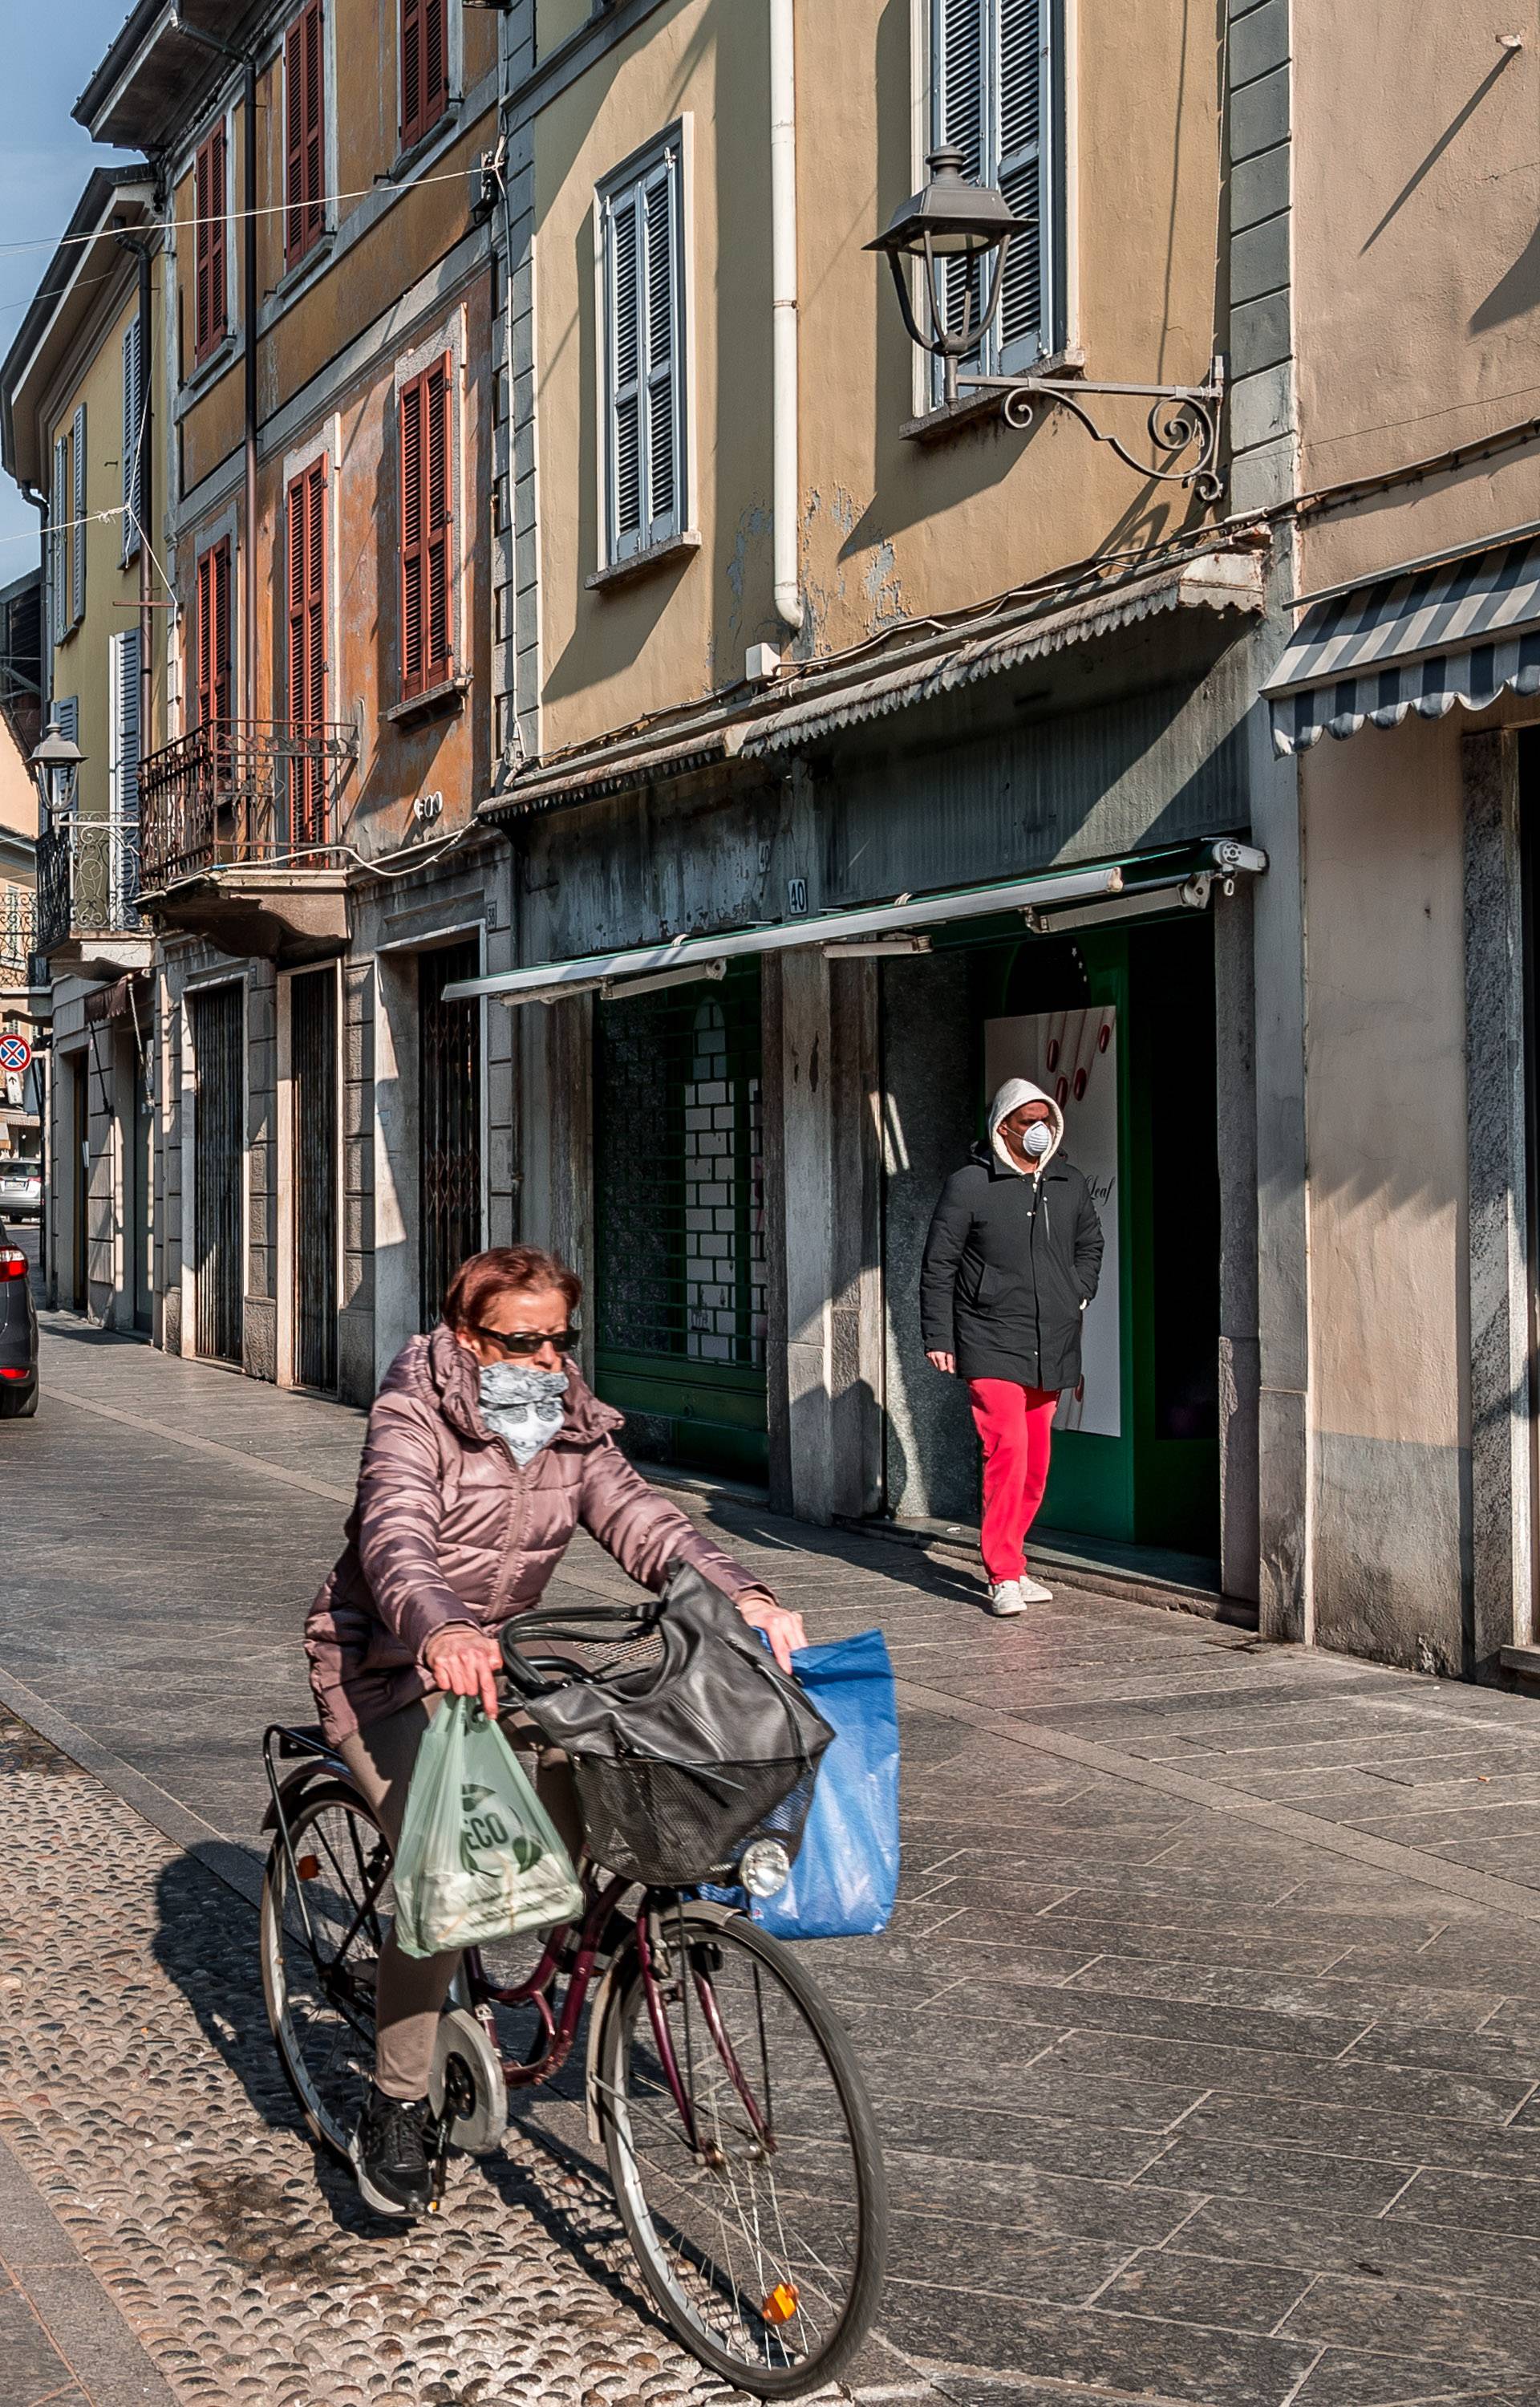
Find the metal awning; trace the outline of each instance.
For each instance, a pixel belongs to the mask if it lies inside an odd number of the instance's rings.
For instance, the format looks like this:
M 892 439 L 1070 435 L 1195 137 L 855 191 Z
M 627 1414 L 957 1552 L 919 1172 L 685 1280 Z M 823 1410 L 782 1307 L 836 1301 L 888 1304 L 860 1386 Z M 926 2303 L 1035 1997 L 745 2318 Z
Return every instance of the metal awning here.
M 1193 552 L 1139 572 L 1108 570 L 1072 589 L 1028 590 L 941 620 L 899 624 L 847 653 L 805 662 L 790 662 L 760 691 L 657 717 L 616 736 L 538 761 L 477 806 L 477 817 L 501 819 L 667 782 L 699 770 L 766 762 L 895 711 L 939 699 L 1024 664 L 1167 614 L 1258 617 L 1264 608 L 1264 558 L 1252 545 L 1228 544 Z
M 1369 722 L 1382 728 L 1396 726 L 1412 711 L 1427 719 L 1442 718 L 1457 703 L 1469 710 L 1484 710 L 1506 690 L 1528 695 L 1540 690 L 1540 534 L 1398 571 L 1323 596 L 1307 609 L 1265 691 L 1271 703 L 1275 747 L 1281 755 L 1306 751 L 1325 733 L 1345 739 Z
M 454 983 L 444 990 L 445 1001 L 490 997 L 514 1007 L 533 1001 L 556 1003 L 580 993 L 637 995 L 658 987 L 721 976 L 729 958 L 798 949 L 874 949 L 899 937 L 924 938 L 924 931 L 948 923 L 1017 911 L 1027 927 L 1066 924 L 1062 913 L 1110 904 L 1126 894 L 1131 911 L 1148 910 L 1152 900 L 1166 896 L 1174 906 L 1188 888 L 1194 908 L 1207 904 L 1209 881 L 1262 873 L 1267 866 L 1266 854 L 1236 839 L 1227 838 L 1185 847 L 1174 853 L 1104 863 L 921 897 L 904 896 L 882 904 L 715 933 L 685 933 L 660 944 L 558 961 Z

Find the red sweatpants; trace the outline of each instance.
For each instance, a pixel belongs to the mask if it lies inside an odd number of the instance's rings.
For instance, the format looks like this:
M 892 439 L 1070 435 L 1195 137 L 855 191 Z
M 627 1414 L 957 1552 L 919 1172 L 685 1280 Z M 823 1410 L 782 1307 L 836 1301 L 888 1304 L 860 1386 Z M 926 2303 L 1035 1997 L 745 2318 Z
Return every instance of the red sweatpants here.
M 1058 1399 L 1056 1391 L 1044 1391 L 1005 1379 L 981 1378 L 968 1380 L 973 1419 L 983 1449 L 982 1554 L 991 1584 L 1021 1578 L 1025 1571 L 1024 1541 L 1040 1506 L 1049 1475 L 1052 1421 Z

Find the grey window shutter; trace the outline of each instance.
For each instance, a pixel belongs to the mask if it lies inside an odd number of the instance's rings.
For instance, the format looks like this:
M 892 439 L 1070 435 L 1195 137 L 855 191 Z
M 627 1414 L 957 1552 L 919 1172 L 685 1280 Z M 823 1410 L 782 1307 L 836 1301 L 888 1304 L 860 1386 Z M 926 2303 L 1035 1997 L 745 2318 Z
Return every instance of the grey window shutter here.
M 140 755 L 140 707 L 141 692 L 138 629 L 123 631 L 117 639 L 117 690 L 114 697 L 116 726 L 116 788 L 113 804 L 120 817 L 136 818 L 138 810 L 138 773 Z
M 55 698 L 53 708 L 62 734 L 73 743 L 78 743 L 79 719 L 78 696 Z M 67 796 L 67 807 L 73 810 L 77 800 L 77 782 L 78 772 L 71 772 Z
M 69 541 L 66 526 L 69 515 L 68 473 L 68 438 L 62 435 L 55 440 L 49 510 L 50 520 L 50 546 L 49 565 L 51 639 L 57 645 L 67 632 L 71 621 L 67 591 Z
M 608 370 L 607 449 L 609 556 L 612 563 L 678 533 L 684 522 L 683 420 L 684 417 L 681 167 L 679 150 L 671 145 L 629 185 L 606 196 L 603 205 Z
M 640 287 L 641 245 L 638 225 L 638 193 L 634 186 L 613 197 L 606 207 L 609 231 L 609 299 L 611 366 L 610 455 L 612 559 L 621 558 L 640 544 L 643 521 L 642 401 L 641 397 L 642 307 Z
M 1002 362 L 1010 368 L 1051 348 L 1046 330 L 1052 203 L 1050 185 L 1051 153 L 1044 103 L 1050 81 L 1047 40 L 1049 11 L 1044 0 L 999 0 L 997 182 L 1004 196 L 1026 226 L 1013 237 L 1007 261 L 998 339 Z
M 72 621 L 77 624 L 83 619 L 86 601 L 86 528 L 84 522 L 87 505 L 86 442 L 86 408 L 82 403 L 75 410 L 72 432 L 73 473 L 73 536 Z
M 124 328 L 122 346 L 122 385 L 121 496 L 123 508 L 121 555 L 125 562 L 137 552 L 140 537 L 138 523 L 142 485 L 140 460 L 140 321 L 136 314 Z
M 996 0 L 933 0 L 933 134 L 936 144 L 954 146 L 962 154 L 965 177 L 989 181 L 992 164 L 988 151 L 986 64 L 992 43 Z M 975 322 L 981 314 L 982 280 L 977 264 L 965 259 L 949 260 L 943 272 L 948 327 L 959 332 L 970 307 Z
M 676 269 L 676 197 L 674 155 L 671 151 L 643 190 L 643 217 L 646 264 L 648 540 L 658 541 L 678 531 L 676 508 L 680 480 L 678 470 L 679 319 Z

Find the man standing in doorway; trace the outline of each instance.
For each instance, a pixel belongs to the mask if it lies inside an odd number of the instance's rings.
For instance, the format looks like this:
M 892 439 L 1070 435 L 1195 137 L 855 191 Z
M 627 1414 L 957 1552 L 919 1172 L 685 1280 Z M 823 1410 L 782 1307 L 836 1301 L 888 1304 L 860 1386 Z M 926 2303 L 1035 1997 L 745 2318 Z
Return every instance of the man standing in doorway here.
M 999 1089 L 990 1108 L 988 1139 L 943 1187 L 927 1236 L 921 1274 L 921 1318 L 926 1358 L 937 1370 L 967 1380 L 983 1455 L 982 1552 L 992 1614 L 1008 1617 L 1051 1600 L 1051 1590 L 1026 1574 L 1025 1541 L 1044 1495 L 1049 1471 L 1052 1421 L 1060 1391 L 1080 1383 L 1081 1317 L 1097 1287 L 1105 1239 L 1086 1179 L 1061 1153 L 1065 1119 L 1058 1104 L 1029 1080 L 1013 1077 Z

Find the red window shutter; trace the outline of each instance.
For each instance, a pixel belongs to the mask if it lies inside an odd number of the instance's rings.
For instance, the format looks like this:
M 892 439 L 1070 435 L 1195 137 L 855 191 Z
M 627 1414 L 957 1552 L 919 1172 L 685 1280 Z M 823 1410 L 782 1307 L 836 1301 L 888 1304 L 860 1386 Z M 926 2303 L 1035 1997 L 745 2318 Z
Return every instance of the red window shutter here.
M 403 150 L 415 142 L 424 130 L 423 21 L 422 0 L 401 0 L 401 140 Z
M 209 146 L 205 144 L 197 153 L 194 177 L 195 253 L 194 359 L 202 360 L 208 350 L 212 288 L 209 235 L 211 227 L 210 161 Z
M 215 716 L 212 694 L 212 667 L 215 648 L 213 619 L 214 556 L 211 550 L 200 556 L 197 565 L 195 648 L 197 724 L 205 728 Z
M 290 484 L 288 500 L 289 535 L 288 617 L 289 705 L 290 726 L 296 736 L 318 736 L 326 718 L 327 675 L 326 644 L 326 473 L 324 462 L 318 462 Z M 300 757 L 293 761 L 291 781 L 291 841 L 295 847 L 314 846 L 325 842 L 325 790 L 323 762 L 318 758 Z
M 450 565 L 452 449 L 450 436 L 450 362 L 445 358 L 435 364 L 425 377 L 425 466 L 424 480 L 426 577 L 425 679 L 428 684 L 438 684 L 449 676 L 451 665 L 450 605 Z
M 324 56 L 322 0 L 311 0 L 290 31 L 286 42 L 286 255 L 290 263 L 303 257 L 323 230 L 325 219 L 324 173 Z
M 401 530 L 402 691 L 403 699 L 421 691 L 425 686 L 424 616 L 424 378 L 420 376 L 403 387 L 400 398 L 401 441 Z
M 225 536 L 198 558 L 195 621 L 197 723 L 203 727 L 229 720 L 232 664 L 230 618 L 231 548 L 229 538 Z
M 225 127 L 221 121 L 201 148 L 196 158 L 194 181 L 195 245 L 194 357 L 199 363 L 216 348 L 227 330 L 226 281 L 226 239 L 227 161 Z

